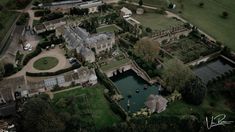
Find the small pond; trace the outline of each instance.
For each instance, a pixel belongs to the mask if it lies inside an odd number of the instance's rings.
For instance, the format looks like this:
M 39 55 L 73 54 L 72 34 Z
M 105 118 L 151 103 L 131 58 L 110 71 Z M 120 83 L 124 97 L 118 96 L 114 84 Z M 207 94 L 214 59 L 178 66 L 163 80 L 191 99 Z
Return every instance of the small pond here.
M 135 72 L 131 70 L 129 70 L 127 71 L 119 74 L 110 78 L 118 88 L 123 96 L 124 98 L 123 100 L 119 101 L 120 105 L 127 111 L 131 112 L 135 112 L 138 111 L 145 106 L 144 104 L 147 98 L 150 94 L 158 94 L 158 85 L 151 85 L 153 86 L 147 85 L 147 82 L 141 78 L 142 77 L 137 76 Z M 129 100 L 130 108 L 128 109 L 127 105 Z M 136 90 L 140 91 L 137 94 Z M 131 96 L 129 99 L 128 97 L 130 94 Z
M 221 76 L 221 75 L 234 69 L 234 67 L 227 61 L 222 58 L 218 58 L 214 60 L 207 63 L 203 65 L 193 69 L 193 70 L 198 77 L 201 78 L 204 83 L 206 83 L 211 80 L 219 76 Z

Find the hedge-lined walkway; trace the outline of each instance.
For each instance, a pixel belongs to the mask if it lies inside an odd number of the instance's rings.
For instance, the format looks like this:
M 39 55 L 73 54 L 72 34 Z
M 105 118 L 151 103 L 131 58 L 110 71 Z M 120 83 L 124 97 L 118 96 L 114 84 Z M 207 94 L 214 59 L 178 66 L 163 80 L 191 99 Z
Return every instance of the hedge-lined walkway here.
M 42 53 L 41 53 L 37 56 L 30 60 L 26 66 L 24 66 L 24 68 L 20 71 L 13 75 L 7 78 L 12 78 L 21 76 L 25 75 L 26 72 L 38 73 L 41 72 L 54 72 L 59 70 L 62 69 L 71 67 L 71 65 L 68 61 L 64 55 L 64 51 L 57 46 L 56 45 L 55 49 L 51 49 L 48 51 L 42 51 Z M 33 66 L 35 61 L 36 61 L 41 58 L 45 57 L 49 57 L 48 56 L 57 58 L 59 61 L 57 65 L 51 69 L 47 70 L 39 70 L 34 68 Z

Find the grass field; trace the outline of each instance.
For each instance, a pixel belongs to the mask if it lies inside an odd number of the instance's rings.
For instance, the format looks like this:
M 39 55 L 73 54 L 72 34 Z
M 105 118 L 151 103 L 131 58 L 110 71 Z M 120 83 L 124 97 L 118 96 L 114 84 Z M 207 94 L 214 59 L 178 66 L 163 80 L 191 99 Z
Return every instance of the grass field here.
M 181 100 L 180 101 L 176 101 L 172 103 L 169 103 L 169 104 L 164 112 L 163 112 L 159 114 L 166 115 L 179 115 L 179 116 L 187 114 L 193 114 L 198 113 L 201 118 L 201 119 L 205 120 L 205 117 L 206 113 L 211 113 L 215 116 L 219 114 L 224 114 L 228 117 L 226 118 L 234 119 L 235 117 L 234 108 L 235 110 L 234 95 L 234 89 L 225 87 L 225 85 L 224 84 L 235 81 L 235 77 L 234 75 L 232 76 L 227 78 L 223 80 L 217 81 L 214 83 L 213 83 L 207 87 L 207 93 L 205 98 L 202 104 L 198 106 L 188 104 Z
M 183 17 L 191 23 L 195 25 L 204 31 L 217 39 L 217 40 L 222 42 L 233 50 L 235 51 L 235 41 L 234 37 L 235 31 L 235 13 L 234 15 L 235 9 L 235 1 L 233 0 L 169 0 L 177 4 L 176 10 L 182 12 L 181 16 Z M 159 1 L 159 0 L 145 0 L 143 4 L 153 5 L 151 6 L 158 5 Z M 223 11 L 225 11 L 229 14 L 227 19 L 220 18 Z M 204 3 L 204 7 L 203 8 L 199 7 L 199 6 L 200 1 Z M 179 2 L 182 1 L 181 3 Z
M 100 85 L 97 85 L 95 86 L 83 88 L 78 88 L 73 90 L 55 94 L 54 96 L 53 103 L 55 104 L 63 98 L 76 97 L 83 95 L 86 95 L 88 100 L 88 104 L 86 103 L 88 106 L 89 104 L 89 110 L 91 110 L 95 125 L 98 128 L 106 126 L 110 126 L 114 124 L 114 123 L 118 123 L 120 120 L 121 119 L 110 110 L 109 105 L 103 94 L 104 86 Z M 83 103 L 84 102 L 78 99 L 79 100 L 76 100 L 77 105 L 75 106 L 79 107 L 77 109 L 78 111 L 82 110 L 79 105 Z M 62 108 L 60 107 L 56 107 L 57 110 L 62 111 L 70 111 L 69 107 Z
M 38 59 L 35 63 L 34 61 L 33 67 L 39 70 L 48 70 L 54 67 L 58 64 L 59 60 L 57 58 L 53 57 L 45 57 Z
M 11 11 L 0 11 L 0 43 L 1 41 L 4 37 L 10 28 L 17 17 L 19 13 L 18 13 Z
M 155 13 L 146 13 L 142 15 L 134 15 L 133 17 L 140 22 L 143 26 L 151 28 L 155 30 L 159 30 L 169 28 L 171 26 L 175 26 L 183 23 L 179 21 L 172 18 L 168 18 L 163 15 Z
M 164 112 L 161 113 L 161 115 L 173 115 L 171 116 L 180 115 L 178 116 L 184 115 L 188 115 L 198 113 L 201 118 L 204 119 L 205 119 L 205 115 L 208 111 L 209 113 L 211 112 L 214 116 L 220 114 L 225 114 L 229 117 L 235 117 L 235 115 L 231 109 L 225 104 L 226 102 L 224 98 L 218 94 L 216 98 L 213 98 L 207 95 L 202 104 L 198 106 L 193 105 L 185 103 L 185 102 L 181 100 L 177 101 L 174 102 L 169 104 Z
M 101 69 L 104 71 L 106 71 L 116 67 L 118 67 L 129 62 L 130 60 L 127 58 L 123 58 L 125 59 L 118 60 L 114 59 L 116 60 L 112 60 L 106 63 L 108 64 L 101 66 Z
M 102 32 L 113 32 L 118 31 L 121 29 L 115 25 L 104 25 L 106 26 L 99 27 L 97 28 L 97 32 L 101 33 Z

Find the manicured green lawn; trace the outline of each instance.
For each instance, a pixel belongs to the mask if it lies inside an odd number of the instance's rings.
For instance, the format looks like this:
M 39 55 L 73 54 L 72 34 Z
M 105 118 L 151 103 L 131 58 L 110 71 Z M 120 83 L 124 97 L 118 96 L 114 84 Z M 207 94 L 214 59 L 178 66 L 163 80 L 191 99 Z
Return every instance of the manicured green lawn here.
M 57 58 L 53 57 L 44 57 L 39 59 L 35 62 L 34 62 L 33 66 L 35 66 L 33 67 L 39 70 L 47 70 L 51 69 L 57 65 L 59 61 Z
M 101 69 L 104 71 L 106 71 L 113 68 L 118 67 L 129 62 L 130 60 L 127 58 L 123 58 L 125 59 L 117 60 L 116 59 L 108 62 L 107 63 L 106 65 L 101 66 Z
M 163 6 L 167 6 L 169 0 L 143 0 L 143 4 L 145 5 L 156 6 L 154 7 Z M 139 1 L 140 0 L 135 0 L 133 1 L 138 3 Z
M 159 30 L 169 28 L 171 26 L 176 26 L 182 24 L 183 24 L 183 23 L 179 21 L 172 18 L 168 18 L 165 16 L 160 14 L 154 13 L 145 13 L 142 15 L 134 15 L 133 17 L 143 25 L 143 26 L 148 27 L 152 29 Z
M 172 103 L 169 103 L 166 109 L 166 110 L 159 114 L 164 115 L 177 115 L 179 116 L 184 115 L 188 115 L 197 113 L 201 116 L 200 117 L 204 119 L 207 112 L 211 112 L 214 115 L 222 114 L 226 114 L 228 117 L 231 116 L 235 117 L 235 116 L 232 110 L 226 105 L 225 104 L 225 99 L 219 95 L 217 99 L 215 99 L 209 96 L 207 96 L 201 105 L 197 106 L 188 104 L 181 100 L 180 101 L 176 101 Z M 213 107 L 211 104 L 212 102 L 214 105 Z
M 100 32 L 98 33 L 103 32 L 113 32 L 121 30 L 120 28 L 115 25 L 104 25 L 106 26 L 99 27 L 97 28 L 97 32 Z
M 97 85 L 90 87 L 74 89 L 74 90 L 58 93 L 54 95 L 53 104 L 56 104 L 60 99 L 64 98 L 73 97 L 77 97 L 82 95 L 86 95 L 88 100 L 87 103 L 87 107 L 89 107 L 88 109 L 92 112 L 92 116 L 96 127 L 99 128 L 106 126 L 110 126 L 114 124 L 114 123 L 118 123 L 120 120 L 120 118 L 112 112 L 109 106 L 108 102 L 105 98 L 103 94 L 104 86 L 97 84 Z M 59 111 L 69 111 L 68 107 L 62 108 L 57 107 L 55 108 Z M 81 109 L 78 105 L 82 103 L 80 99 L 76 100 L 78 108 L 77 109 L 79 112 Z
M 224 44 L 228 46 L 235 51 L 235 41 L 234 37 L 235 31 L 235 13 L 234 15 L 235 9 L 235 2 L 234 0 L 170 0 L 175 3 L 176 3 L 176 10 L 182 12 L 181 16 L 183 17 L 191 23 L 195 25 L 207 33 L 214 37 L 219 41 L 223 42 Z M 158 5 L 159 5 L 158 0 L 145 0 L 143 4 L 153 5 L 151 6 Z M 229 15 L 227 19 L 220 18 L 223 11 L 227 11 Z M 198 6 L 200 2 L 204 2 L 204 6 L 205 7 L 201 8 Z M 182 1 L 183 5 L 183 9 L 182 7 L 180 1 Z

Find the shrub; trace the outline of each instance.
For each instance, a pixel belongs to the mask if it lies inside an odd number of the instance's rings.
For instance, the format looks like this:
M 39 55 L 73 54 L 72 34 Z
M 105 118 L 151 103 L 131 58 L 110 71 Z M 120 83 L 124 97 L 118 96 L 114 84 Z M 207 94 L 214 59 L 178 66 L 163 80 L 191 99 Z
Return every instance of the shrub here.
M 222 13 L 222 17 L 225 18 L 227 18 L 229 14 L 227 13 L 229 12 L 223 11 Z
M 34 16 L 37 17 L 41 17 L 45 15 L 46 14 L 48 14 L 52 11 L 48 10 L 42 10 L 38 11 L 35 11 Z
M 22 25 L 26 24 L 26 23 L 29 18 L 29 14 L 27 13 L 23 13 L 20 17 L 16 23 L 16 25 Z
M 151 33 L 152 31 L 152 29 L 148 27 L 146 28 L 146 32 Z
M 61 18 L 65 15 L 64 14 L 60 12 L 58 13 L 52 12 L 54 13 L 47 13 L 41 17 L 40 21 L 42 22 L 47 21 L 49 21 Z
M 202 2 L 200 2 L 199 5 L 199 7 L 202 7 L 200 8 L 204 7 L 204 3 Z
M 5 78 L 7 76 L 13 75 L 12 74 L 16 73 L 16 70 L 13 64 L 9 63 L 8 63 L 4 65 L 5 75 L 4 73 Z

